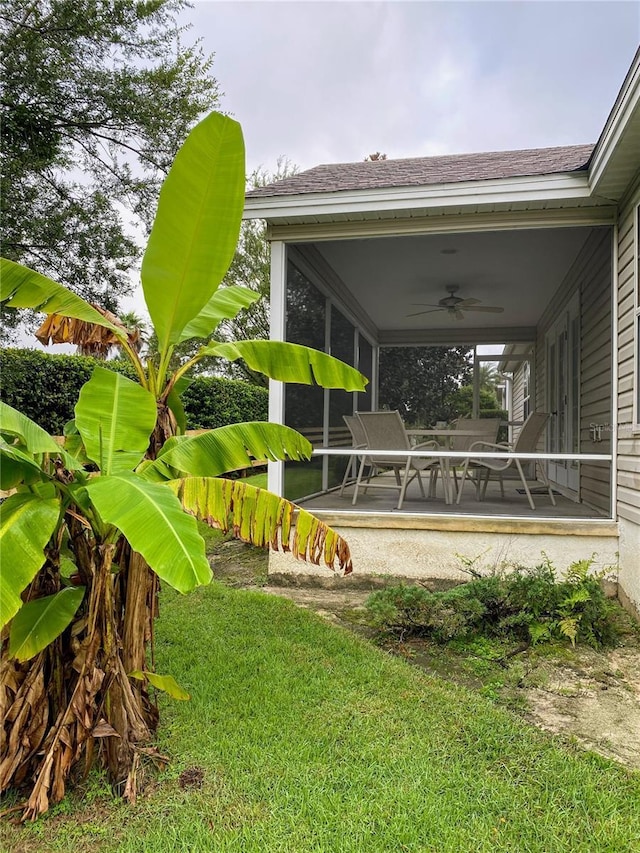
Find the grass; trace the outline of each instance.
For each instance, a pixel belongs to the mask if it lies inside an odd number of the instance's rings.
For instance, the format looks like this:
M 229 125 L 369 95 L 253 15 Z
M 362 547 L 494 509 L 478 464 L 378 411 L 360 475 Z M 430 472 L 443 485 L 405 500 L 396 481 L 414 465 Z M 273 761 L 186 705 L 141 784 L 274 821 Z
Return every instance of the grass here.
M 604 760 L 555 741 L 478 695 L 429 676 L 285 600 L 252 591 L 230 589 L 217 582 L 184 597 L 165 589 L 157 637 L 158 672 L 171 674 L 192 694 L 190 703 L 161 699 L 160 750 L 172 758 L 169 767 L 132 807 L 113 800 L 98 774 L 85 787 L 85 802 L 72 796 L 31 827 L 3 827 L 0 849 L 11 851 L 89 851 L 227 853 L 362 853 L 500 851 L 515 853 L 598 853 L 640 850 L 640 777 Z M 201 786 L 183 786 L 186 777 L 202 778 Z

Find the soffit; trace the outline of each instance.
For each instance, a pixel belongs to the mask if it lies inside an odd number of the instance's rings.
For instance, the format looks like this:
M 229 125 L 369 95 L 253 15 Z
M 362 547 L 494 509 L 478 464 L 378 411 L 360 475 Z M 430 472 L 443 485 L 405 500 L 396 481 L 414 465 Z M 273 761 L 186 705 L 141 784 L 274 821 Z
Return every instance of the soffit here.
M 377 329 L 379 339 L 398 340 L 414 334 L 418 339 L 426 330 L 456 329 L 456 333 L 478 327 L 504 330 L 506 341 L 508 330 L 535 327 L 544 310 L 564 279 L 592 231 L 590 227 L 530 229 L 388 237 L 373 239 L 341 239 L 299 244 L 297 250 L 315 256 L 316 269 L 322 269 L 325 280 L 331 275 L 334 293 L 346 293 L 349 305 L 359 305 L 367 318 L 367 327 Z M 458 297 L 480 299 L 480 305 L 504 307 L 503 313 L 468 312 L 460 322 L 444 311 L 416 314 L 429 308 L 418 303 L 436 304 L 447 295 L 446 285 L 459 285 Z

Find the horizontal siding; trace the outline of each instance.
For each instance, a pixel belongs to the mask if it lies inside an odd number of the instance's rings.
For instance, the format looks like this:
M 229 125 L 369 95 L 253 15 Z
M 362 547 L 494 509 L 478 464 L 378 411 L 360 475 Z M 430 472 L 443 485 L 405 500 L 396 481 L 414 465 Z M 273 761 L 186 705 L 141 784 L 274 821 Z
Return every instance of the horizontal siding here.
M 590 428 L 592 423 L 603 425 L 610 424 L 612 417 L 612 353 L 611 330 L 611 283 L 612 263 L 610 234 L 595 246 L 590 259 L 589 268 L 583 272 L 580 283 L 581 329 L 580 380 L 580 449 L 586 452 L 611 452 L 611 435 L 606 430 L 601 433 L 601 441 L 594 443 Z M 582 501 L 606 513 L 610 512 L 611 500 L 611 466 L 607 463 L 582 463 L 580 469 L 580 495 Z
M 619 450 L 618 457 L 618 466 L 619 470 L 634 471 L 640 472 L 640 436 L 631 440 L 621 439 L 618 445 Z
M 619 394 L 618 403 L 619 401 L 619 407 L 626 409 L 632 409 L 633 403 L 633 391 L 626 391 Z
M 619 367 L 618 374 L 621 379 L 623 376 L 628 374 L 633 375 L 633 341 L 631 341 L 619 348 Z
M 636 250 L 634 212 L 638 200 L 637 196 L 628 202 L 620 212 L 618 230 L 618 277 L 617 288 L 618 336 L 618 453 L 616 462 L 618 482 L 617 487 L 617 512 L 620 517 L 640 525 L 640 436 L 635 437 L 630 432 L 633 415 L 634 373 L 635 368 L 634 351 L 634 313 L 636 302 L 635 259 Z
M 519 421 L 523 420 L 524 408 L 524 370 L 522 362 L 516 369 L 513 376 L 512 402 L 513 406 L 513 420 Z
M 640 475 L 636 472 L 618 471 L 618 483 L 621 488 L 626 488 L 631 490 L 636 489 L 640 486 Z
M 633 386 L 633 374 L 627 374 L 620 379 L 618 385 L 618 389 L 620 393 L 632 390 Z
M 631 426 L 632 422 L 632 409 L 630 406 L 624 407 L 618 406 L 618 423 L 619 429 L 626 425 Z
M 602 353 L 600 357 L 596 356 L 581 361 L 581 377 L 588 377 L 588 381 L 582 390 L 584 395 L 596 388 L 600 389 L 605 387 L 609 388 L 607 394 L 608 398 L 607 403 L 610 404 L 612 379 L 612 360 L 610 354 Z M 601 342 L 601 346 L 603 350 L 607 347 L 611 347 L 610 334 L 607 340 L 603 338 Z
M 610 463 L 602 462 L 594 462 L 588 464 L 582 463 L 580 474 L 580 493 L 581 501 L 607 514 L 610 512 L 610 497 L 611 467 Z M 599 444 L 599 449 L 603 451 L 607 450 Z
M 603 377 L 600 374 L 593 383 L 589 385 L 589 390 L 585 392 L 581 398 L 581 402 L 585 410 L 589 408 L 596 409 L 600 411 L 611 413 L 611 380 L 610 375 Z
M 618 257 L 618 269 L 620 282 L 633 278 L 634 263 L 633 227 L 631 227 L 626 231 L 618 245 L 620 247 L 624 246 Z
M 640 505 L 638 502 L 638 488 L 630 488 L 619 484 L 617 492 L 617 509 L 618 515 L 626 519 L 634 522 L 640 525 Z
M 624 317 L 628 316 L 629 312 L 634 310 L 634 295 L 631 289 L 620 300 L 618 308 L 619 308 L 619 316 Z
M 606 462 L 593 462 L 588 464 L 584 463 L 582 465 L 583 470 L 582 473 L 586 481 L 593 483 L 601 483 L 608 482 L 610 478 L 610 463 Z
M 633 323 L 632 321 L 619 328 L 618 344 L 621 349 L 630 344 L 633 348 L 634 336 L 634 330 Z
M 611 276 L 612 268 L 611 231 L 594 229 L 585 243 L 559 289 L 545 309 L 537 329 L 536 352 L 536 369 L 537 383 L 536 404 L 537 410 L 546 410 L 546 353 L 545 336 L 576 292 L 580 294 L 580 452 L 611 452 L 611 434 L 603 430 L 600 442 L 594 443 L 590 428 L 592 423 L 606 426 L 612 419 L 612 353 L 611 330 Z M 608 463 L 580 463 L 580 500 L 607 514 L 610 510 L 611 471 Z
M 611 362 L 611 352 L 610 343 L 611 331 L 609 326 L 606 330 L 602 328 L 602 321 L 599 321 L 597 328 L 590 332 L 582 332 L 582 338 L 583 344 L 581 365 L 590 369 L 597 368 L 598 364 L 603 363 L 610 366 Z M 610 310 L 605 312 L 602 308 L 601 311 L 602 315 L 606 315 L 610 320 Z
M 631 505 L 625 502 L 624 497 L 621 497 L 619 492 L 618 496 L 617 511 L 617 515 L 621 518 L 640 526 L 640 508 Z
M 625 465 L 632 460 L 640 458 L 640 435 L 629 435 L 626 430 L 618 428 L 618 456 L 621 465 Z

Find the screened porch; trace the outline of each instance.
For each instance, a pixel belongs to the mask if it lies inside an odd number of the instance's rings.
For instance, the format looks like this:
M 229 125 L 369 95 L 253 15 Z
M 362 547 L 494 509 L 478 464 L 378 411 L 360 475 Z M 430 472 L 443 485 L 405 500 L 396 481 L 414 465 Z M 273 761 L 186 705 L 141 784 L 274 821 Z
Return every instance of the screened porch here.
M 454 518 L 611 520 L 613 431 L 612 426 L 612 228 L 607 225 L 570 223 L 557 227 L 525 227 L 347 239 L 273 242 L 272 254 L 272 336 L 324 350 L 359 369 L 370 380 L 365 393 L 272 384 L 269 418 L 296 428 L 311 440 L 315 452 L 310 463 L 271 464 L 269 487 L 319 514 L 361 515 L 384 519 L 426 516 Z M 353 485 L 359 458 L 343 416 L 397 407 L 408 430 L 440 427 L 459 417 L 501 416 L 499 441 L 514 441 L 531 411 L 550 414 L 536 449 L 537 483 L 530 469 L 535 506 L 532 510 L 517 473 L 505 472 L 501 491 L 498 480 L 490 477 L 484 500 L 478 501 L 472 483 L 464 488 L 459 502 L 445 500 L 444 478 L 423 498 L 416 480 L 409 485 L 400 511 L 393 491 L 364 491 L 353 505 Z M 445 381 L 432 375 L 428 360 L 412 376 L 404 396 L 401 388 L 410 369 L 401 352 L 436 352 L 435 362 L 466 352 L 464 373 L 449 377 L 449 390 L 465 386 L 465 412 L 446 407 L 443 396 L 414 393 Z M 482 377 L 486 365 L 492 365 L 498 411 L 483 411 Z M 539 472 L 550 480 L 556 505 L 551 504 Z M 462 308 L 445 303 L 450 295 L 461 301 Z M 449 458 L 448 465 L 462 464 L 464 457 Z M 521 458 L 522 466 L 531 468 L 532 459 Z M 342 488 L 348 465 L 352 474 Z M 448 454 L 446 443 L 437 453 Z

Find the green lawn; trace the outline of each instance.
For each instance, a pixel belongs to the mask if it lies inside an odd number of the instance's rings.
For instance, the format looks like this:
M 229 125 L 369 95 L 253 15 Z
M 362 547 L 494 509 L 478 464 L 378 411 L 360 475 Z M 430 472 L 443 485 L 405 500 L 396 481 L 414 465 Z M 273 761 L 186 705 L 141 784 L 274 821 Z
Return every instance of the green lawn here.
M 89 804 L 68 800 L 38 823 L 20 830 L 6 827 L 1 849 L 20 851 L 173 851 L 289 853 L 457 853 L 486 851 L 563 853 L 640 851 L 640 776 L 597 757 L 560 744 L 480 696 L 437 680 L 281 598 L 214 584 L 186 597 L 165 590 L 157 634 L 158 672 L 171 673 L 192 694 L 191 702 L 162 701 L 159 748 L 173 759 L 167 770 L 132 808 L 113 801 L 95 778 L 88 785 Z M 201 770 L 202 787 L 181 787 L 180 775 L 190 768 Z

